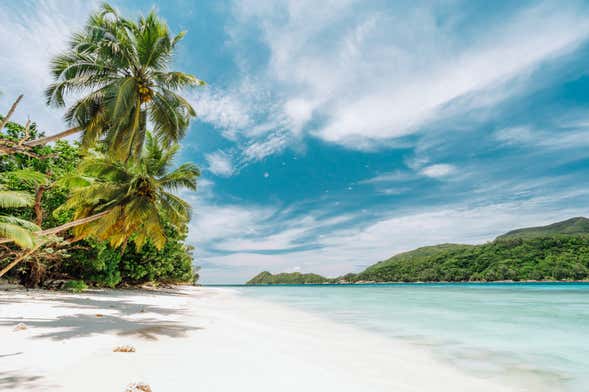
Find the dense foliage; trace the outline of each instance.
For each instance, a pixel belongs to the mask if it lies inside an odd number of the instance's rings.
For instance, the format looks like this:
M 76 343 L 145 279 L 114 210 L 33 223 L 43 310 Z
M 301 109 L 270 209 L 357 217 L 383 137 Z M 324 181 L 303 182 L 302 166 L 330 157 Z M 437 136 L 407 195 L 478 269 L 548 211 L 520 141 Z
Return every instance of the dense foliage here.
M 303 274 L 298 272 L 288 273 L 282 273 L 274 275 L 269 272 L 264 271 L 247 282 L 248 285 L 279 284 L 320 284 L 333 282 L 332 280 L 319 275 L 310 273 L 308 274 Z
M 387 281 L 392 282 L 403 281 L 407 282 L 422 281 L 467 281 L 536 280 L 581 280 L 589 278 L 589 235 L 554 235 L 549 237 L 519 238 L 500 240 L 477 246 L 442 247 L 424 256 L 407 257 L 407 254 L 396 256 L 368 268 L 356 276 L 354 280 L 383 282 Z
M 124 250 L 128 241 L 132 241 L 140 249 L 148 240 L 160 250 L 164 247 L 166 240 L 164 228 L 166 222 L 179 230 L 189 221 L 191 208 L 186 202 L 171 192 L 183 189 L 196 190 L 196 180 L 200 173 L 193 163 L 185 163 L 172 170 L 172 163 L 180 147 L 176 144 L 165 150 L 158 141 L 148 133 L 147 142 L 140 157 L 134 160 L 125 162 L 114 160 L 107 156 L 87 156 L 78 167 L 80 175 L 73 179 L 77 185 L 72 187 L 68 199 L 58 211 L 70 209 L 74 211 L 74 219 L 100 218 L 75 228 L 74 233 L 77 238 L 91 237 L 103 240 L 108 240 L 113 247 L 120 247 Z
M 529 238 L 555 235 L 556 234 L 589 234 L 589 219 L 582 217 L 577 217 L 558 222 L 545 226 L 524 228 L 511 231 L 496 238 L 498 239 Z
M 30 121 L 24 126 L 7 121 L 23 97 L 19 96 L 0 123 L 0 278 L 9 272 L 31 287 L 52 278 L 83 279 L 76 287 L 89 283 L 108 286 L 149 281 L 170 282 L 191 282 L 197 277 L 192 266 L 191 248 L 184 244 L 191 207 L 174 192 L 184 189 L 195 190 L 199 170 L 191 163 L 176 165 L 173 158 L 195 112 L 181 93 L 185 88 L 204 84 L 194 76 L 169 69 L 176 45 L 185 34 L 171 35 L 167 25 L 153 12 L 136 20 L 124 18 L 109 4 L 103 4 L 90 18 L 82 30 L 72 35 L 68 48 L 50 62 L 53 82 L 46 90 L 48 104 L 64 108 L 69 101 L 64 117 L 71 129 L 44 138 Z M 81 132 L 81 144 L 62 141 L 64 137 Z
M 64 223 L 69 219 L 71 214 L 53 215 L 52 211 L 56 210 L 67 198 L 68 190 L 57 181 L 74 173 L 80 161 L 81 157 L 77 144 L 64 141 L 57 141 L 53 146 L 38 146 L 31 149 L 29 154 L 22 154 L 0 155 L 0 171 L 4 178 L 3 184 L 8 190 L 28 192 L 33 198 L 32 208 L 11 210 L 12 215 L 34 222 L 39 226 L 43 228 L 53 227 Z M 39 131 L 35 123 L 31 124 L 28 128 L 18 123 L 8 122 L 4 130 L 0 131 L 0 140 L 8 140 L 15 141 L 22 140 L 27 133 L 30 138 L 35 138 L 43 136 Z M 37 173 L 42 175 L 46 179 L 43 181 L 26 180 L 22 174 Z
M 164 234 L 167 240 L 160 251 L 150 240 L 138 250 L 136 246 L 130 244 L 124 253 L 110 246 L 108 242 L 89 238 L 71 243 L 63 242 L 54 244 L 23 263 L 10 274 L 26 285 L 40 285 L 58 279 L 80 279 L 91 285 L 113 287 L 124 284 L 137 284 L 147 282 L 192 283 L 198 276 L 192 264 L 192 248 L 185 244 L 187 228 L 185 220 L 176 228 L 164 219 Z M 57 141 L 54 145 L 35 147 L 32 151 L 39 157 L 19 154 L 9 155 L 0 155 L 0 174 L 7 174 L 4 184 L 8 189 L 29 192 L 34 200 L 38 198 L 38 208 L 0 208 L 0 214 L 7 214 L 21 219 L 39 223 L 42 228 L 51 228 L 70 221 L 73 215 L 73 210 L 60 208 L 67 200 L 74 182 L 72 179 L 79 174 L 78 170 L 82 157 L 78 144 L 65 141 Z M 0 133 L 0 139 L 7 138 L 18 140 L 24 137 L 25 127 L 15 123 L 8 123 L 4 131 Z M 23 171 L 33 171 L 46 175 L 47 181 L 41 185 L 31 181 L 23 181 L 22 175 Z M 170 160 L 162 160 L 161 152 L 152 145 L 152 154 L 158 156 L 160 165 L 168 165 Z M 28 130 L 33 137 L 41 136 L 34 123 Z M 7 253 L 14 249 L 8 247 L 0 251 L 0 258 Z M 66 238 L 72 238 L 72 231 L 60 234 Z M 155 170 L 156 163 L 152 161 L 152 169 Z M 188 172 L 196 169 L 190 166 Z M 174 156 L 167 154 L 167 158 Z

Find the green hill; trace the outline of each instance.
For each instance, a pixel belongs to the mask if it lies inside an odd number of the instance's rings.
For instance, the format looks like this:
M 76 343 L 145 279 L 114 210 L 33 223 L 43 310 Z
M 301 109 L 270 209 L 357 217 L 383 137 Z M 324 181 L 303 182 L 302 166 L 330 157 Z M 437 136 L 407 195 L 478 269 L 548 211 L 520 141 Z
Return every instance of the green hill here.
M 589 278 L 589 218 L 577 217 L 545 226 L 517 229 L 497 237 L 495 241 L 481 245 L 444 244 L 420 248 L 412 251 L 399 254 L 371 266 L 352 278 L 356 281 L 374 281 L 378 282 L 391 281 L 482 281 L 515 280 L 580 280 Z
M 577 217 L 545 226 L 526 228 L 511 231 L 498 237 L 492 242 L 480 245 L 444 244 L 423 247 L 399 254 L 370 266 L 358 274 L 347 274 L 339 278 L 331 279 L 312 274 L 302 274 L 298 273 L 273 275 L 267 272 L 258 275 L 247 283 L 254 284 L 324 283 L 391 282 L 481 281 L 526 280 L 589 280 L 589 218 Z
M 498 240 L 516 238 L 532 238 L 557 234 L 564 235 L 589 234 L 589 219 L 582 217 L 576 217 L 567 220 L 544 226 L 525 228 L 514 230 L 497 237 Z
M 367 268 L 364 272 L 369 272 L 383 268 L 392 263 L 410 263 L 448 251 L 460 250 L 464 248 L 470 247 L 473 245 L 457 244 L 448 243 L 436 245 L 421 247 L 410 251 L 397 254 L 386 260 L 377 263 Z
M 354 277 L 353 281 L 373 281 L 380 282 L 453 281 L 550 280 L 583 280 L 589 278 L 589 235 L 553 235 L 544 237 L 526 238 L 508 238 L 477 246 L 459 246 L 454 248 L 440 249 L 435 253 L 426 256 L 406 257 L 395 257 L 372 266 Z
M 288 273 L 282 273 L 274 275 L 267 271 L 264 271 L 249 280 L 246 284 L 250 285 L 271 284 L 319 284 L 332 282 L 332 280 L 319 275 L 310 273 L 304 274 L 298 272 Z

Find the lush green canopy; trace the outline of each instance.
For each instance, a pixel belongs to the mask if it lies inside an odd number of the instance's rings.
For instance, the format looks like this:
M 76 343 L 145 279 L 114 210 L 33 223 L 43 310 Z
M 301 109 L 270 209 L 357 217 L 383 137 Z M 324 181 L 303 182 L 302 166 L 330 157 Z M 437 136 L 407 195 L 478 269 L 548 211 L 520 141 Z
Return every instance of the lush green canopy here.
M 179 93 L 183 88 L 204 84 L 194 76 L 168 69 L 175 47 L 185 34 L 172 35 L 167 26 L 154 12 L 135 21 L 123 17 L 106 3 L 99 11 L 91 15 L 84 29 L 73 35 L 68 50 L 53 59 L 51 65 L 54 81 L 47 90 L 47 103 L 63 108 L 70 97 L 74 101 L 67 109 L 65 118 L 74 128 L 45 138 L 30 121 L 24 126 L 8 121 L 23 97 L 18 97 L 0 124 L 0 251 L 3 261 L 13 259 L 0 270 L 0 277 L 19 263 L 17 272 L 25 283 L 38 284 L 47 276 L 79 277 L 93 283 L 113 286 L 120 283 L 139 283 L 147 280 L 191 282 L 195 275 L 192 266 L 191 248 L 184 244 L 191 207 L 174 192 L 183 189 L 195 190 L 199 170 L 191 163 L 175 164 L 174 158 L 179 148 L 178 144 L 196 111 Z M 83 130 L 81 144 L 64 142 L 61 138 Z M 18 247 L 32 248 L 23 253 Z M 135 246 L 126 248 L 129 241 Z
M 152 135 L 148 133 L 146 146 L 141 157 L 137 160 L 121 162 L 102 155 L 88 157 L 83 160 L 79 168 L 80 176 L 68 180 L 76 184 L 68 199 L 58 211 L 70 209 L 74 211 L 74 220 L 96 216 L 101 218 L 77 227 L 73 231 L 78 238 L 91 237 L 108 241 L 115 248 L 125 244 L 131 239 L 140 249 L 149 238 L 158 249 L 162 249 L 165 244 L 164 222 L 168 222 L 176 228 L 186 224 L 190 217 L 190 205 L 171 192 L 184 188 L 195 190 L 199 171 L 192 163 L 185 163 L 170 171 L 173 159 L 178 150 L 178 145 L 174 145 L 165 150 Z
M 125 18 L 106 3 L 100 10 L 91 16 L 83 31 L 73 35 L 68 50 L 53 59 L 51 65 L 54 82 L 47 90 L 47 102 L 58 107 L 66 106 L 66 97 L 75 97 L 75 102 L 67 108 L 65 119 L 74 127 L 83 130 L 82 145 L 88 148 L 101 139 L 105 142 L 111 157 L 126 160 L 141 154 L 149 122 L 156 136 L 167 145 L 179 141 L 185 134 L 190 118 L 197 114 L 187 100 L 177 93 L 183 88 L 204 84 L 191 74 L 168 70 L 176 44 L 183 38 L 184 32 L 172 36 L 167 25 L 153 11 L 146 17 L 142 17 L 135 21 Z

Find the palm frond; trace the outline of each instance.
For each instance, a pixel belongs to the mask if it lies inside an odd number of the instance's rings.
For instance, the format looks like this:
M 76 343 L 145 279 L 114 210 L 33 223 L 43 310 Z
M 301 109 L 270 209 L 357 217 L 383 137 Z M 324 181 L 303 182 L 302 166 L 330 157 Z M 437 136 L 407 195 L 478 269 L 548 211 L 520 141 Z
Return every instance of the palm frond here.
M 2 190 L 0 193 L 0 208 L 16 208 L 29 207 L 34 205 L 34 197 L 30 194 L 26 192 L 16 191 L 8 191 Z
M 168 217 L 168 218 L 173 225 L 178 226 L 189 221 L 191 216 L 192 209 L 190 205 L 179 197 L 170 193 L 166 192 L 162 192 L 160 196 L 160 207 L 163 214 Z
M 5 178 L 14 177 L 20 182 L 25 184 L 34 186 L 39 185 L 44 185 L 48 183 L 49 179 L 45 174 L 29 169 L 19 169 L 21 170 L 16 170 L 0 173 L 0 178 Z
M 159 181 L 164 189 L 174 191 L 184 188 L 191 190 L 196 190 L 197 184 L 197 179 L 200 175 L 200 170 L 192 163 L 184 163 L 173 171 L 161 177 Z
M 24 228 L 19 225 L 10 223 L 4 222 L 0 218 L 0 238 L 6 238 L 11 240 L 17 245 L 22 248 L 34 248 L 34 239 L 31 231 Z
M 192 75 L 186 73 L 173 71 L 171 72 L 154 72 L 153 75 L 154 79 L 158 82 L 158 85 L 164 88 L 171 90 L 178 90 L 184 88 L 198 86 L 204 86 L 206 83 Z
M 27 220 L 12 216 L 2 215 L 0 215 L 0 223 L 5 224 L 10 224 L 19 226 L 27 230 L 32 231 L 37 231 L 41 230 L 41 228 L 35 224 Z

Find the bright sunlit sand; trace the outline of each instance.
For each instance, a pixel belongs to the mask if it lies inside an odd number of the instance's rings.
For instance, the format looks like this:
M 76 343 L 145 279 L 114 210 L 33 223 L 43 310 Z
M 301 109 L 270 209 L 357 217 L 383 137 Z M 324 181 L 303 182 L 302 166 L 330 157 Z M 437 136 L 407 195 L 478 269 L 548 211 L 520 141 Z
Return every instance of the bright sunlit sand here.
M 37 291 L 14 291 L 0 293 L 0 389 L 15 391 L 122 391 L 132 382 L 148 383 L 154 391 L 194 390 L 199 391 L 327 391 L 336 389 L 340 391 L 505 391 L 510 390 L 466 374 L 431 357 L 428 352 L 386 338 L 285 307 L 242 297 L 229 289 L 206 288 L 185 288 L 180 290 L 144 291 L 100 291 L 78 295 Z M 118 346 L 132 346 L 136 352 L 112 352 Z M 15 328 L 23 322 L 27 329 Z

